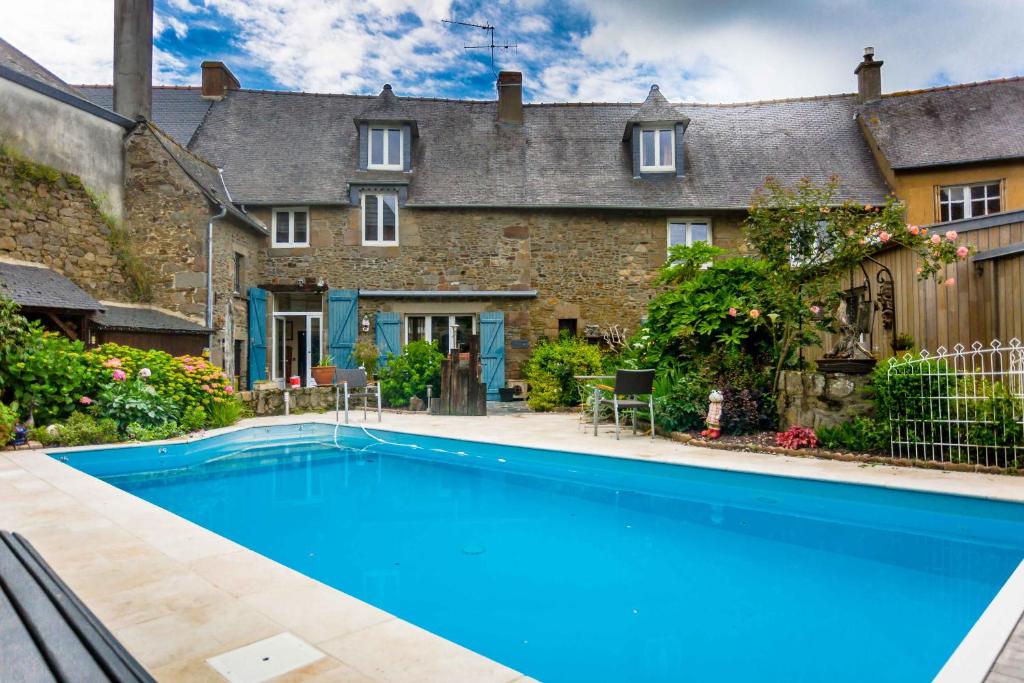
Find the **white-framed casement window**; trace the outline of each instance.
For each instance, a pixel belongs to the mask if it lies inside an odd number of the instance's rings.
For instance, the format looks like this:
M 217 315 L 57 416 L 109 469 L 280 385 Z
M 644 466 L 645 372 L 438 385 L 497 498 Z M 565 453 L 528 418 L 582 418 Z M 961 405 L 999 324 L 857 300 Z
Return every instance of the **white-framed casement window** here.
M 711 226 L 710 218 L 673 218 L 668 220 L 667 239 L 668 248 L 678 245 L 691 245 L 697 242 L 712 243 Z
M 273 247 L 309 247 L 309 213 L 307 207 L 281 207 L 273 209 L 272 222 Z
M 368 168 L 379 170 L 403 170 L 403 148 L 402 131 L 401 127 L 370 126 L 369 130 L 368 151 Z
M 437 342 L 439 350 L 446 355 L 451 351 L 468 352 L 469 336 L 476 333 L 477 323 L 476 315 L 471 314 L 416 314 L 405 316 L 405 343 L 422 340 L 430 342 Z
M 640 132 L 641 136 L 641 172 L 670 172 L 675 170 L 675 132 L 673 127 L 658 127 L 656 128 L 642 128 Z
M 366 246 L 396 246 L 399 240 L 398 198 L 397 194 L 365 193 L 361 197 L 362 233 L 362 244 Z
M 945 222 L 981 216 L 1002 211 L 1001 198 L 1001 181 L 990 181 L 966 185 L 944 186 L 939 188 L 939 222 Z

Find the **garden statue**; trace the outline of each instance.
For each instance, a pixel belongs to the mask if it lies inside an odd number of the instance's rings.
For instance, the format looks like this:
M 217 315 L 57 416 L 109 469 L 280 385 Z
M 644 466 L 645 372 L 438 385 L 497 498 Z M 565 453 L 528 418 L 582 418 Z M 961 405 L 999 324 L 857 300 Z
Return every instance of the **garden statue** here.
M 713 390 L 709 396 L 709 405 L 706 422 L 707 428 L 701 432 L 701 436 L 707 438 L 714 440 L 719 438 L 721 434 L 721 426 L 722 405 L 724 398 L 722 393 L 717 390 Z
M 865 315 L 859 315 L 856 320 L 851 320 L 848 312 L 847 301 L 841 300 L 836 311 L 836 319 L 840 325 L 839 339 L 831 352 L 824 354 L 824 358 L 845 359 L 871 359 L 871 354 L 862 344 L 860 340 L 861 335 L 870 331 L 869 323 Z M 861 306 L 859 310 L 869 312 L 867 306 Z

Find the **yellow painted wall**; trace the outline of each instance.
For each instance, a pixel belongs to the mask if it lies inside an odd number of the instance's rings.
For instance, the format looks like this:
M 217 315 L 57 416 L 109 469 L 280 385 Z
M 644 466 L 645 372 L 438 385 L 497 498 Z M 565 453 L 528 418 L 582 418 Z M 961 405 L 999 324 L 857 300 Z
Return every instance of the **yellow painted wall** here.
M 1003 211 L 1008 211 L 1024 209 L 1024 159 L 1013 162 L 980 164 L 909 171 L 895 171 L 895 195 L 908 205 L 908 222 L 912 224 L 925 225 L 938 222 L 937 188 L 941 186 L 974 183 L 999 180 L 1003 182 Z

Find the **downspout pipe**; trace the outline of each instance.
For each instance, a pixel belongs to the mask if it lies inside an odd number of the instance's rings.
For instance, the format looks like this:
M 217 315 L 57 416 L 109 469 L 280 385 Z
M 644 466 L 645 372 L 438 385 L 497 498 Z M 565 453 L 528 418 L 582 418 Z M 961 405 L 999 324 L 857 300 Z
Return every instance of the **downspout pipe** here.
M 208 335 L 208 348 L 212 360 L 213 350 L 214 335 L 213 328 L 214 306 L 213 279 L 213 226 L 215 221 L 222 219 L 227 215 L 227 207 L 220 204 L 220 210 L 217 214 L 211 215 L 208 223 L 207 236 L 207 278 L 206 287 L 207 291 L 206 304 L 206 326 L 210 331 Z

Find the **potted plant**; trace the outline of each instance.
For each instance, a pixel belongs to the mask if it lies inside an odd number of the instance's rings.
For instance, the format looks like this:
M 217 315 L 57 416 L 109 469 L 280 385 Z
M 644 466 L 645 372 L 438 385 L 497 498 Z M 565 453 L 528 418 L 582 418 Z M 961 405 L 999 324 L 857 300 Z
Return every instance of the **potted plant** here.
M 324 386 L 333 385 L 336 368 L 334 364 L 333 357 L 329 354 L 324 354 L 312 369 L 312 375 L 318 386 Z

